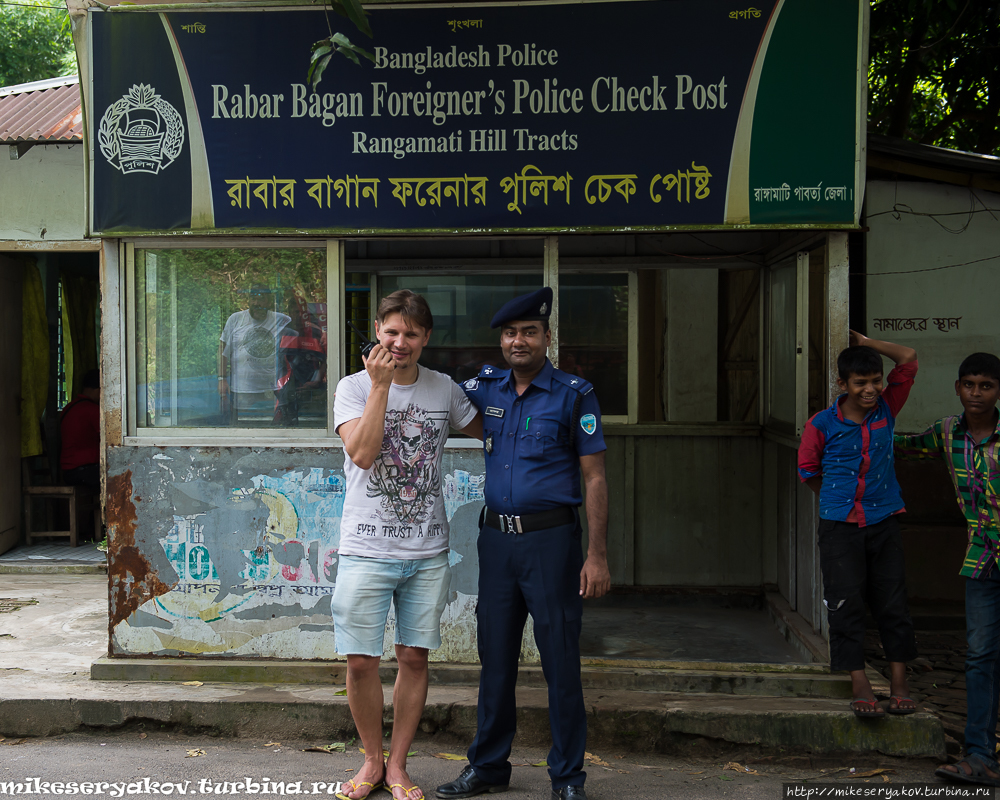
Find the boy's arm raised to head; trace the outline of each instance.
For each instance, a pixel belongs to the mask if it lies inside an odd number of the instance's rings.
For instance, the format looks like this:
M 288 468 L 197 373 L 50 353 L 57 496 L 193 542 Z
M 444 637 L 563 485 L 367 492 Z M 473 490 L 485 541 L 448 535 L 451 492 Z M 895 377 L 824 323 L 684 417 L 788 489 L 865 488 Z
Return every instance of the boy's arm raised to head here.
M 894 435 L 894 457 L 901 460 L 922 460 L 937 459 L 943 457 L 942 446 L 943 441 L 938 428 L 937 422 L 921 434 L 901 435 Z
M 917 352 L 912 348 L 885 341 L 869 338 L 853 330 L 849 330 L 849 345 L 854 346 L 868 346 L 880 354 L 888 358 L 898 365 L 909 363 L 917 360 Z

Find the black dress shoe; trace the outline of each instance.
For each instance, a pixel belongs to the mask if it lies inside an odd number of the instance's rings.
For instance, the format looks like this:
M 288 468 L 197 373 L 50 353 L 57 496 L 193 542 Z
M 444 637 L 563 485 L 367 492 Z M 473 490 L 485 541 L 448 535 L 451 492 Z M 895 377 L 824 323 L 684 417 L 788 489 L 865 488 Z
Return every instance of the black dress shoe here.
M 587 800 L 587 795 L 583 785 L 570 785 L 562 788 L 558 790 L 552 789 L 552 800 Z
M 456 780 L 437 787 L 436 796 L 445 800 L 456 800 L 471 797 L 485 792 L 494 793 L 506 791 L 510 784 L 492 784 L 482 781 L 476 774 L 471 764 L 465 768 Z M 576 798 L 578 800 L 586 800 L 585 795 Z

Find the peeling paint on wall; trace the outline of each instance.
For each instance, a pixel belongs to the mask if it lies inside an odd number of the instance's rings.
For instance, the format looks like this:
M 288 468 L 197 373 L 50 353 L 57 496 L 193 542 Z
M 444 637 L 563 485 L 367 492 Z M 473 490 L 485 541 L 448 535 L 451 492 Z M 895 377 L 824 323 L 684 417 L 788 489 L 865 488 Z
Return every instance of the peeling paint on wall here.
M 132 499 L 132 472 L 126 471 L 119 475 L 108 478 L 106 512 L 109 528 L 115 528 L 114 540 L 109 539 L 109 632 L 113 640 L 115 627 L 152 598 L 169 592 L 170 588 L 161 581 L 148 560 L 136 545 L 136 509 Z
M 108 448 L 109 578 L 112 588 L 111 654 L 116 655 L 204 655 L 306 659 L 336 659 L 330 601 L 336 580 L 341 518 L 346 487 L 342 452 L 269 448 Z M 475 610 L 479 568 L 476 544 L 479 514 L 483 504 L 483 455 L 475 451 L 445 451 L 442 490 L 451 527 L 451 597 L 442 621 L 443 648 L 431 654 L 432 660 L 470 662 L 477 660 Z M 394 621 L 391 613 L 385 639 L 386 656 L 393 656 Z M 538 661 L 528 626 L 524 660 Z

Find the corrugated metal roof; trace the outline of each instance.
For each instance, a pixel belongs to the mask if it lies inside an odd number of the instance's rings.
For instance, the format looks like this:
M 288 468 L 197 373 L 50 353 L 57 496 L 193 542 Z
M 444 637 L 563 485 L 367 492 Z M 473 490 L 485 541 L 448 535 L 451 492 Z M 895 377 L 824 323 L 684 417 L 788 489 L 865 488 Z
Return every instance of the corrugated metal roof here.
M 69 143 L 82 141 L 82 119 L 81 100 L 77 77 L 46 80 L 0 89 L 0 143 Z

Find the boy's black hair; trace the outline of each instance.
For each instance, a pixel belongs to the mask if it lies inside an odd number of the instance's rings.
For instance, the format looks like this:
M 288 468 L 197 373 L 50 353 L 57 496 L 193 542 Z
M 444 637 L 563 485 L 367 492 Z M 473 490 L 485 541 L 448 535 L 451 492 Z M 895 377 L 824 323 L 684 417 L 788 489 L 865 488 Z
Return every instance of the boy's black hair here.
M 959 379 L 969 375 L 979 375 L 993 379 L 1000 382 L 1000 358 L 993 354 L 981 352 L 976 352 L 964 359 L 959 368 Z
M 100 375 L 99 370 L 93 369 L 85 373 L 82 379 L 82 388 L 87 389 L 100 389 Z
M 840 352 L 837 360 L 838 374 L 841 380 L 846 382 L 852 374 L 860 375 L 883 374 L 883 359 L 875 350 L 867 346 L 859 345 L 849 347 Z

